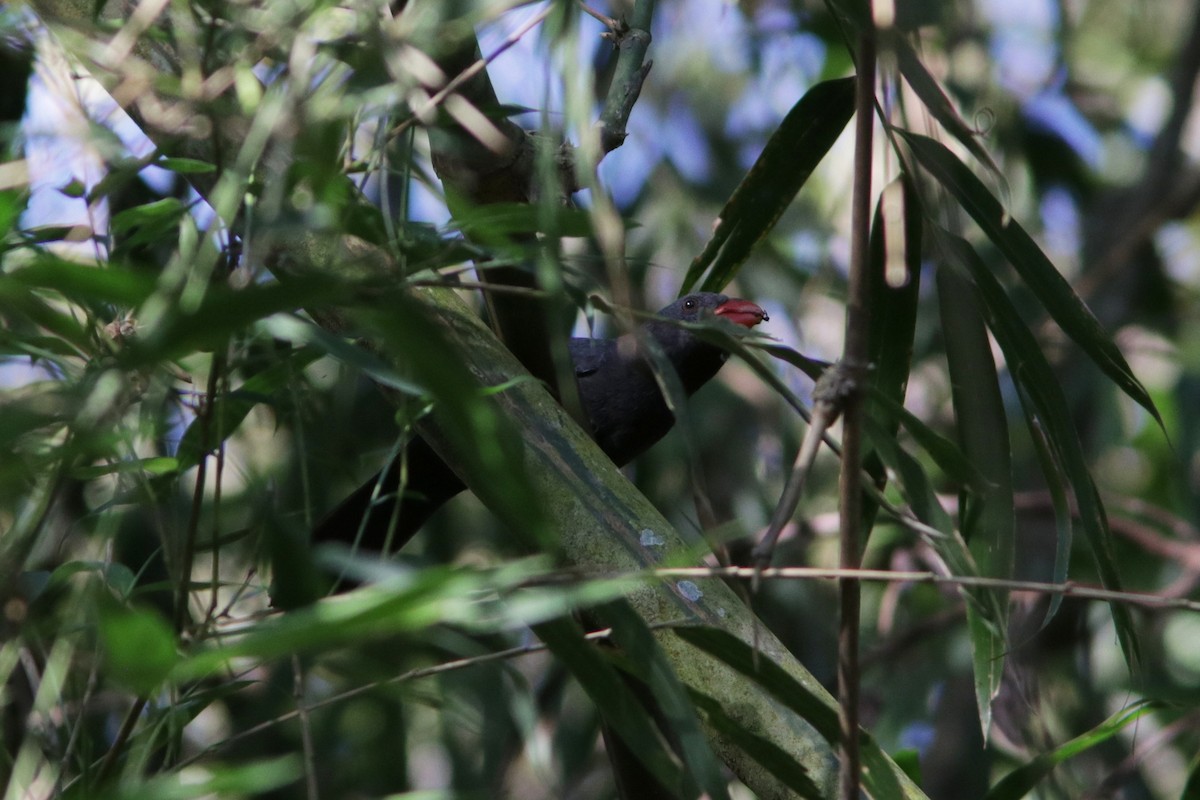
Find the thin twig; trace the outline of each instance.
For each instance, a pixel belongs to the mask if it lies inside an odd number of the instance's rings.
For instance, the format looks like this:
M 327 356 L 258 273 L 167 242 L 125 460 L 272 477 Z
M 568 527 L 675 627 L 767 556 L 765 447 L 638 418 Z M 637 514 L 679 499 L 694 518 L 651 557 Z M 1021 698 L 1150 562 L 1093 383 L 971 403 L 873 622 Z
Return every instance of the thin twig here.
M 189 591 L 201 510 L 207 478 L 207 465 L 210 443 L 213 412 L 219 388 L 220 376 L 223 372 L 225 359 L 222 351 L 218 350 L 213 355 L 204 399 L 199 415 L 201 438 L 201 456 L 198 462 L 184 547 L 179 566 L 179 584 L 176 592 L 174 614 L 174 626 L 176 633 L 182 633 L 186 624 L 189 599 Z
M 621 23 L 618 19 L 607 16 L 592 8 L 583 0 L 579 0 L 578 5 L 582 11 L 610 29 L 613 30 L 617 29 Z
M 842 362 L 848 370 L 865 370 L 869 355 L 869 251 L 875 86 L 875 43 L 873 20 L 869 20 L 859 36 L 857 52 L 855 147 L 851 231 L 851 251 L 845 334 Z M 860 586 L 857 580 L 844 578 L 839 581 L 840 617 L 838 643 L 838 689 L 840 744 L 839 784 L 843 800 L 857 800 L 860 794 L 859 711 L 859 681 L 858 650 L 859 642 Z M 863 447 L 861 382 L 852 380 L 860 386 L 844 395 L 842 453 L 839 488 L 840 532 L 840 567 L 854 570 L 860 565 L 862 500 L 862 451 Z
M 298 655 L 293 654 L 291 660 L 293 675 L 293 696 L 296 706 L 296 714 L 300 723 L 304 770 L 306 782 L 306 795 L 308 800 L 318 800 L 319 795 L 316 777 L 316 757 L 309 714 L 310 710 L 305 703 L 305 671 Z
M 498 57 L 517 43 L 531 30 L 547 18 L 556 6 L 549 3 L 544 9 L 520 26 L 501 43 L 490 55 L 478 59 L 456 76 L 446 83 L 444 87 L 429 98 L 422 107 L 396 126 L 390 132 L 391 137 L 400 135 L 441 105 L 454 93 L 466 83 L 484 70 Z
M 97 771 L 93 786 L 98 787 L 102 786 L 114 767 L 117 759 L 125 746 L 143 712 L 148 701 L 147 697 L 137 697 L 128 711 L 112 744 L 106 753 Z
M 1149 593 L 1111 590 L 1078 584 L 1074 582 L 1054 583 L 994 578 L 980 576 L 943 574 L 927 571 L 904 571 L 873 569 L 853 569 L 798 567 L 771 567 L 761 571 L 761 580 L 805 579 L 849 580 L 873 582 L 902 582 L 925 583 L 965 588 L 979 588 L 1026 592 L 1100 601 L 1156 609 L 1182 610 L 1200 612 L 1200 601 L 1169 597 Z M 650 574 L 660 578 L 723 579 L 754 580 L 756 570 L 752 567 L 692 567 L 688 568 L 665 568 L 653 570 Z M 615 577 L 609 575 L 591 577 Z
M 846 368 L 839 364 L 824 370 L 814 389 L 814 407 L 807 431 L 800 446 L 791 474 L 766 530 L 752 552 L 755 566 L 760 570 L 769 565 L 779 535 L 793 516 L 798 505 L 805 480 L 828 430 L 842 413 L 846 399 L 860 388 L 856 370 Z M 759 585 L 755 580 L 751 591 L 757 591 Z
M 432 666 L 413 669 L 387 679 L 368 683 L 309 704 L 303 709 L 308 713 L 347 701 L 366 693 L 380 688 L 419 679 L 443 674 L 475 666 L 543 652 L 548 649 L 544 643 L 532 643 L 479 656 L 457 659 Z M 201 760 L 216 751 L 227 747 L 283 723 L 299 717 L 302 710 L 296 709 L 260 723 L 236 734 L 232 735 L 179 763 L 177 767 L 182 768 Z M 604 640 L 612 634 L 611 628 L 585 633 L 584 638 L 589 641 Z M 649 627 L 656 629 L 670 627 L 675 623 L 657 623 Z

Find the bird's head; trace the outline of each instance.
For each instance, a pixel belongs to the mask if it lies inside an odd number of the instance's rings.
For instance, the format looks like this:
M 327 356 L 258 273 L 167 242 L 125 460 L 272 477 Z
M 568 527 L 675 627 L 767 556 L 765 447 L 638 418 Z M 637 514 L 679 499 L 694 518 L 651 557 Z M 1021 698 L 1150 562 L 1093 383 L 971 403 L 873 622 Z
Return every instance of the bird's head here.
M 749 301 L 711 292 L 701 292 L 687 295 L 678 299 L 658 313 L 663 317 L 688 322 L 698 322 L 713 317 L 724 319 L 747 328 L 751 328 L 762 322 L 770 320 L 767 313 L 759 306 Z

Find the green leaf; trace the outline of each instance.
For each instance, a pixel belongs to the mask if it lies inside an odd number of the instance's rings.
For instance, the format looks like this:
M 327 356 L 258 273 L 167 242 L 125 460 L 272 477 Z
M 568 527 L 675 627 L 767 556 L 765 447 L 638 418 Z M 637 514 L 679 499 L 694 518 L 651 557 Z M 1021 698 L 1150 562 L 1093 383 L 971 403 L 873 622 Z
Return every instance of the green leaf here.
M 837 712 L 833 705 L 833 700 L 823 693 L 818 693 L 798 681 L 769 659 L 756 655 L 751 647 L 730 633 L 718 629 L 696 626 L 675 628 L 676 634 L 694 647 L 718 659 L 754 681 L 811 725 L 831 744 L 836 746 L 840 736 Z M 869 734 L 860 730 L 860 748 L 864 770 L 864 785 L 875 798 L 901 798 L 921 795 L 907 790 L 901 783 L 899 774 L 884 752 Z
M 57 337 L 47 336 L 18 334 L 10 331 L 0 330 L 0 355 L 13 356 L 11 355 L 27 356 L 32 360 L 44 359 L 52 362 L 61 358 L 79 356 L 80 352 L 69 343 Z
M 953 575 L 971 577 L 981 574 L 970 551 L 954 528 L 920 465 L 890 437 L 876 429 L 879 425 L 868 417 L 866 427 L 880 457 L 895 474 L 907 501 L 920 521 L 942 532 L 942 536 L 929 538 L 929 543 L 943 560 Z M 977 706 L 985 739 L 990 728 L 991 704 L 999 687 L 1003 672 L 1004 656 L 1008 648 L 1006 621 L 1007 617 L 1007 592 L 979 587 L 961 587 L 960 592 L 967 601 L 968 630 L 971 638 Z
M 177 682 L 202 678 L 240 657 L 266 661 L 298 653 L 326 652 L 345 647 L 357 647 L 373 639 L 426 629 L 441 624 L 457 625 L 480 633 L 514 629 L 537 624 L 588 605 L 610 601 L 630 590 L 629 580 L 590 581 L 578 586 L 545 586 L 546 570 L 545 562 L 534 559 L 511 562 L 491 571 L 444 567 L 429 567 L 418 570 L 357 557 L 334 545 L 320 549 L 318 559 L 336 570 L 382 578 L 379 583 L 320 600 L 253 626 L 244 636 L 226 644 L 200 648 L 174 667 L 170 676 Z
M 939 531 L 947 538 L 955 536 L 954 523 L 941 505 L 930 481 L 918 461 L 905 451 L 899 444 L 875 418 L 868 416 L 864 421 L 864 430 L 884 463 L 895 474 L 898 485 L 905 500 L 919 521 Z M 950 563 L 963 565 L 964 558 L 947 553 L 944 557 Z M 977 574 L 972 564 L 968 574 Z M 965 563 L 971 564 L 968 553 Z
M 674 791 L 677 796 L 697 797 L 698 791 L 691 779 L 657 733 L 654 720 L 632 692 L 617 670 L 604 658 L 599 657 L 595 646 L 585 640 L 576 622 L 564 618 L 537 625 L 535 632 L 573 676 L 596 705 L 598 711 L 631 751 L 662 786 Z
M 180 465 L 177 459 L 170 457 L 151 457 L 147 458 L 124 460 L 106 464 L 101 464 L 90 466 L 78 466 L 71 469 L 70 474 L 73 478 L 81 480 L 90 480 L 113 474 L 141 473 L 150 476 L 160 476 L 174 473 L 180 470 Z
M 0 448 L 4 448 L 5 452 L 11 452 L 14 444 L 23 437 L 37 431 L 55 428 L 64 422 L 71 408 L 58 393 L 58 387 L 50 391 L 40 392 L 33 396 L 0 402 Z
M 127 597 L 133 590 L 136 584 L 136 576 L 126 565 L 114 562 L 84 561 L 70 561 L 57 567 L 50 576 L 50 583 L 65 583 L 73 576 L 86 573 L 94 573 L 121 598 Z
M 1013 307 L 1002 287 L 968 242 L 945 231 L 938 231 L 939 241 L 952 262 L 968 272 L 983 306 L 989 328 L 1004 354 L 1010 376 L 1019 387 L 1027 424 L 1039 427 L 1032 435 L 1046 437 L 1067 481 L 1071 485 L 1077 506 L 1078 521 L 1085 533 L 1102 583 L 1107 590 L 1120 591 L 1121 583 L 1105 513 L 1057 375 L 1047 361 L 1040 347 Z M 1113 602 L 1110 607 L 1126 660 L 1133 668 L 1140 659 L 1136 631 L 1128 607 Z
M 77 198 L 83 197 L 86 192 L 86 185 L 78 179 L 73 179 L 57 190 L 66 197 Z
M 1067 492 L 1068 484 L 1056 455 L 1054 448 L 1035 413 L 1026 411 L 1031 440 L 1043 474 L 1054 511 L 1056 534 L 1055 542 L 1056 546 L 1055 559 L 1051 582 L 1061 584 L 1067 581 L 1072 539 L 1073 516 Z M 1043 623 L 1043 627 L 1053 619 L 1063 602 L 1065 595 L 1058 593 L 1050 595 Z M 1034 404 L 1022 385 L 1017 386 L 1023 408 L 1034 409 Z
M 958 522 L 980 574 L 990 577 L 1011 579 L 1015 564 L 1015 518 L 1011 450 L 1007 416 L 982 311 L 966 277 L 950 269 L 939 269 L 935 276 L 959 442 L 967 459 L 979 469 L 985 482 L 985 491 L 964 495 Z M 992 702 L 999 692 L 1007 643 L 1007 593 L 996 590 L 988 594 L 992 604 L 968 607 L 968 629 L 972 644 L 976 700 L 984 739 L 989 738 Z
M 871 312 L 868 339 L 869 362 L 872 368 L 871 381 L 874 389 L 898 405 L 903 405 L 911 364 L 920 290 L 922 218 L 912 182 L 906 174 L 883 189 L 877 205 L 870 240 L 870 269 L 868 274 Z M 891 260 L 900 255 L 907 279 L 903 286 L 890 286 L 885 274 Z M 887 251 L 897 243 L 905 248 L 901 255 Z
M 681 295 L 689 292 L 699 283 L 703 291 L 720 291 L 732 280 L 756 244 L 769 233 L 819 163 L 838 138 L 853 113 L 854 83 L 852 77 L 819 83 L 809 90 L 788 113 L 768 141 L 765 148 L 724 207 L 712 236 L 702 252 L 691 264 L 680 291 Z
M 670 731 L 692 777 L 698 782 L 706 797 L 728 799 L 725 780 L 718 766 L 719 762 L 701 728 L 691 699 L 646 624 L 622 601 L 595 609 L 593 613 L 613 629 L 612 639 L 622 651 L 623 661 L 647 687 L 670 727 Z
M 894 439 L 897 422 L 946 475 L 956 485 L 974 492 L 987 491 L 987 481 L 956 443 L 940 434 L 902 406 L 872 387 L 868 397 L 868 412 L 880 425 L 880 434 Z
M 772 776 L 782 782 L 799 797 L 820 800 L 824 795 L 803 766 L 795 761 L 788 753 L 767 738 L 748 730 L 727 714 L 718 701 L 697 691 L 690 691 L 692 701 L 710 726 L 727 739 L 735 744 L 770 772 Z
M 156 613 L 120 607 L 114 604 L 104 603 L 101 608 L 99 629 L 110 674 L 114 680 L 142 695 L 149 694 L 156 690 L 179 661 L 174 633 L 169 624 Z
M 1003 210 L 1002 206 L 975 175 L 943 145 L 930 138 L 900 130 L 899 134 L 908 144 L 917 161 L 953 195 L 1007 259 L 1058 325 L 1123 392 L 1147 410 L 1162 428 L 1163 421 L 1149 394 L 1134 374 L 1121 353 L 1095 317 L 1025 230 Z
M 192 800 L 200 798 L 263 796 L 298 780 L 304 775 L 304 765 L 299 755 L 288 755 L 278 758 L 242 764 L 228 765 L 206 761 L 202 770 L 176 770 L 145 780 L 132 780 L 128 783 L 122 782 L 121 788 L 110 797 L 114 800 L 142 800 L 149 797 L 158 800 Z
M 67 225 L 45 225 L 22 228 L 22 245 L 33 245 L 61 241 L 74 230 L 75 226 Z
M 586 237 L 592 235 L 591 214 L 585 209 L 573 209 L 557 205 L 550 207 L 554 215 L 552 220 L 546 220 L 547 207 L 525 203 L 492 203 L 483 205 L 467 205 L 456 209 L 454 224 L 470 240 L 481 243 L 496 242 L 502 243 L 517 235 L 550 232 L 562 237 Z
M 919 785 L 923 783 L 920 761 L 920 751 L 913 749 L 903 749 L 892 753 L 893 760 L 909 777 L 915 783 Z
M 187 210 L 186 204 L 175 198 L 165 198 L 160 200 L 136 206 L 117 213 L 112 217 L 110 225 L 112 232 L 117 235 L 125 234 L 135 228 L 143 226 L 152 226 L 158 229 L 165 225 L 173 226 Z
M 11 232 L 25 209 L 28 201 L 29 193 L 26 189 L 6 189 L 0 191 L 0 243 L 4 240 Z M 0 247 L 0 253 L 4 248 Z
M 154 165 L 180 174 L 206 174 L 216 172 L 216 167 L 209 163 L 195 159 L 175 157 L 168 157 L 154 163 Z
M 951 101 L 920 60 L 907 37 L 898 35 L 889 38 L 888 43 L 893 50 L 901 73 L 926 108 L 942 127 L 956 139 L 984 166 L 994 179 L 1006 201 L 1009 193 L 1007 180 L 987 150 L 980 142 L 981 135 L 964 121 Z
M 1028 763 L 1008 774 L 987 793 L 985 800 L 1019 800 L 1027 796 L 1057 765 L 1110 739 L 1146 713 L 1163 708 L 1164 704 L 1154 701 L 1142 701 L 1111 716 L 1102 723 L 1081 736 L 1076 737 L 1049 752 L 1040 754 Z
M 79 303 L 109 303 L 129 308 L 139 306 L 154 290 L 154 280 L 152 276 L 112 267 L 101 268 L 74 263 L 46 253 L 28 266 L 12 272 L 8 278 L 26 287 L 53 290 Z

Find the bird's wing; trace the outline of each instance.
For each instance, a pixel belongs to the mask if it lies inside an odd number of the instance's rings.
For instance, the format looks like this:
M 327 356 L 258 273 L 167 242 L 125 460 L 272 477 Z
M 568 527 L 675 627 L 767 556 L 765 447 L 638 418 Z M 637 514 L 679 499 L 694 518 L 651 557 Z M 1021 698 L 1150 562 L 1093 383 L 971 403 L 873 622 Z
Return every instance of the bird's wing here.
M 568 341 L 568 348 L 576 376 L 580 378 L 590 375 L 598 371 L 609 357 L 615 346 L 613 340 L 573 338 Z

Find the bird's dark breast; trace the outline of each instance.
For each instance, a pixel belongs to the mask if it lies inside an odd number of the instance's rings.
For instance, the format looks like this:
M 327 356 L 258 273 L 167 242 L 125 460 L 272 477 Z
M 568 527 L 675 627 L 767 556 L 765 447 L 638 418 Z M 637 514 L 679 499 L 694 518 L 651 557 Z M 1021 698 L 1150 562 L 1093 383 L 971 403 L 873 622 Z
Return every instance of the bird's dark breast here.
M 666 435 L 674 425 L 675 419 L 665 400 L 658 380 L 650 365 L 642 358 L 618 359 L 623 363 L 619 369 L 614 369 L 611 361 L 604 368 L 579 376 L 580 392 L 593 434 L 602 450 L 619 466 L 624 466 Z M 678 375 L 686 395 L 690 395 L 717 373 L 724 360 L 724 354 L 714 348 L 700 346 L 677 365 Z
M 585 408 L 592 430 L 601 449 L 617 464 L 623 466 L 663 437 L 673 425 L 674 419 L 648 366 L 632 370 L 620 388 L 604 382 L 603 375 L 581 377 L 580 392 L 585 401 Z

